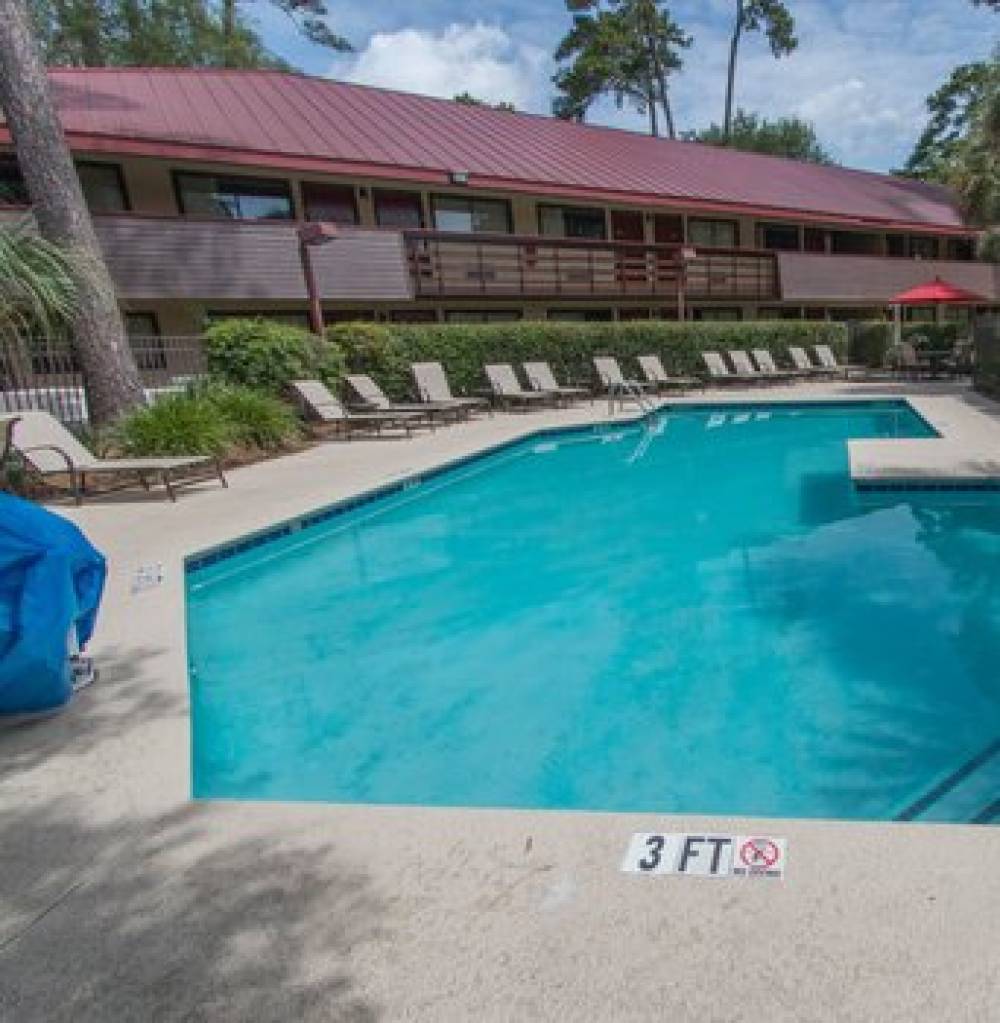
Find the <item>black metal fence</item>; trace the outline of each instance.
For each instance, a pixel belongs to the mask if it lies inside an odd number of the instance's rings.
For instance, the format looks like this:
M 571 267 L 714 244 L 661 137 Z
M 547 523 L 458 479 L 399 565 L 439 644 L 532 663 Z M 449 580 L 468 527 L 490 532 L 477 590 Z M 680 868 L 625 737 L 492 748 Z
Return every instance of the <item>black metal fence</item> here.
M 63 339 L 16 338 L 0 336 L 0 415 L 28 409 L 45 409 L 71 427 L 85 425 L 88 419 L 83 375 L 77 358 L 69 342 Z M 204 352 L 200 338 L 193 336 L 146 336 L 129 338 L 148 399 L 153 402 L 160 395 L 180 391 L 205 374 Z

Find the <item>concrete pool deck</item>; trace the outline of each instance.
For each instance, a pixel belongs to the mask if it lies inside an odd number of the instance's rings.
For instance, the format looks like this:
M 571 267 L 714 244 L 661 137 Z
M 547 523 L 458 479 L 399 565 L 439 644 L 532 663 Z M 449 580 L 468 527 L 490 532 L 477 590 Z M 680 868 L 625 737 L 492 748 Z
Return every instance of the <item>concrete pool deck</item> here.
M 109 587 L 93 652 L 103 676 L 60 716 L 0 732 L 0 1019 L 21 1021 L 214 1020 L 771 1020 L 908 1021 L 929 1016 L 953 1022 L 996 1020 L 1000 993 L 1000 828 L 965 826 L 738 820 L 673 816 L 191 801 L 182 563 L 185 555 L 544 426 L 587 422 L 606 417 L 606 403 L 565 411 L 497 416 L 408 440 L 332 443 L 232 472 L 228 491 L 207 485 L 183 491 L 178 502 L 123 495 L 77 508 L 59 505 L 110 557 Z M 790 848 L 786 880 L 749 882 L 622 874 L 618 868 L 632 832 L 657 831 L 784 835 Z M 716 392 L 690 401 L 907 396 L 932 423 L 957 423 L 982 453 L 1000 449 L 1000 407 L 954 386 L 852 383 Z M 163 584 L 132 593 L 137 568 L 162 563 Z

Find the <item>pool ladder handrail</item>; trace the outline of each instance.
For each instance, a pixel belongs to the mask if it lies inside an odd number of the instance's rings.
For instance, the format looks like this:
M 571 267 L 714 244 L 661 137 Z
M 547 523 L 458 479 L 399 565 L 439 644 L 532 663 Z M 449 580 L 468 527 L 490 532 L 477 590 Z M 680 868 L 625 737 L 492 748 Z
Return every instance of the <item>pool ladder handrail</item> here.
M 627 397 L 635 401 L 644 412 L 655 412 L 655 404 L 649 400 L 635 381 L 622 379 L 621 381 L 613 381 L 608 384 L 609 408 L 609 414 L 614 414 L 616 397 L 620 408 L 624 410 L 625 401 Z

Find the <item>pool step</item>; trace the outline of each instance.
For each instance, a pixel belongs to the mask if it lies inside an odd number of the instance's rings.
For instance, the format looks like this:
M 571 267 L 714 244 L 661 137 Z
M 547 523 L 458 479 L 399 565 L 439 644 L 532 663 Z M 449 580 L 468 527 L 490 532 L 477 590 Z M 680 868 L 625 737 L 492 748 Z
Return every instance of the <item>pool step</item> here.
M 898 814 L 896 819 L 903 821 L 993 823 L 1000 820 L 1000 739 L 997 739 L 934 786 Z

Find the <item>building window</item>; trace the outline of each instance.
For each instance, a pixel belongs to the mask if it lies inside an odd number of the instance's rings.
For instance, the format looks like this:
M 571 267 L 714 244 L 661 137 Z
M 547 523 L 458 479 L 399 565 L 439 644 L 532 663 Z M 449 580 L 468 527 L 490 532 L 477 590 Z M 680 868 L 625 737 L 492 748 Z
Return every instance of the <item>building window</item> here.
M 757 320 L 796 320 L 801 319 L 801 309 L 798 307 L 762 307 L 758 309 L 757 316 Z
M 130 207 L 120 167 L 116 164 L 93 162 L 79 162 L 76 167 L 82 191 L 91 213 L 111 213 L 128 211 Z M 0 205 L 29 205 L 30 198 L 15 156 L 0 156 Z
M 112 213 L 129 211 L 130 207 L 120 166 L 115 164 L 91 162 L 79 162 L 76 167 L 83 193 L 91 213 Z
M 699 321 L 725 322 L 738 321 L 742 319 L 742 313 L 740 308 L 736 307 L 718 307 L 714 308 L 702 308 L 694 309 L 692 314 L 694 320 Z
M 974 244 L 971 238 L 950 238 L 947 242 L 947 258 L 952 260 L 963 261 L 970 261 L 974 259 Z
M 909 253 L 912 258 L 925 259 L 937 259 L 938 251 L 937 239 L 932 236 L 911 236 L 909 240 Z
M 647 308 L 637 308 L 627 307 L 618 309 L 618 320 L 624 322 L 650 319 L 650 310 Z
M 323 316 L 325 323 L 374 322 L 378 319 L 374 309 L 364 309 L 358 310 L 339 307 L 334 309 L 323 309 Z
M 654 218 L 654 239 L 656 244 L 682 244 L 684 240 L 683 218 L 679 215 L 669 214 L 656 214 Z
M 820 228 L 812 228 L 806 227 L 803 233 L 803 247 L 804 251 L 812 253 L 825 253 L 827 240 L 826 231 Z
M 761 248 L 782 251 L 799 251 L 801 247 L 800 232 L 798 226 L 783 224 L 760 224 L 758 228 L 758 242 Z
M 22 177 L 19 166 L 15 156 L 0 156 L 0 205 L 28 205 L 30 201 L 27 189 Z
M 510 205 L 504 200 L 462 196 L 436 195 L 432 197 L 434 225 L 437 230 L 442 231 L 468 233 L 510 233 L 511 229 Z
M 886 254 L 891 257 L 898 258 L 905 257 L 906 253 L 906 238 L 902 235 L 886 235 Z
M 445 310 L 445 321 L 451 323 L 480 323 L 511 322 L 521 320 L 521 310 L 463 310 Z
M 354 190 L 351 186 L 329 184 L 320 182 L 302 181 L 301 191 L 305 220 L 349 225 L 356 225 L 359 220 Z
M 641 242 L 645 241 L 645 227 L 643 214 L 637 211 L 627 211 L 617 210 L 610 213 L 612 239 L 616 241 Z
M 538 208 L 539 228 L 542 235 L 555 237 L 597 239 L 604 240 L 607 236 L 606 214 L 599 208 L 572 207 L 541 205 Z
M 613 314 L 611 309 L 599 308 L 595 309 L 550 309 L 547 313 L 547 319 L 554 321 L 581 322 L 607 322 L 613 320 Z
M 725 248 L 737 248 L 737 223 L 733 221 L 708 219 L 688 218 L 688 241 L 693 244 L 699 246 Z
M 401 323 L 423 323 L 438 322 L 438 317 L 435 309 L 427 309 L 411 308 L 389 311 L 388 318 L 390 322 Z
M 830 234 L 831 242 L 831 251 L 836 254 L 863 255 L 879 254 L 879 239 L 877 235 L 858 232 L 835 231 Z
M 382 227 L 401 229 L 418 229 L 424 227 L 421 198 L 419 193 L 378 190 L 374 190 L 374 206 L 376 223 Z
M 305 311 L 291 310 L 233 309 L 231 310 L 210 310 L 205 313 L 206 323 L 210 324 L 229 319 L 237 319 L 264 320 L 299 327 L 308 330 L 310 326 L 309 314 Z
M 181 213 L 187 215 L 247 219 L 290 220 L 295 216 L 289 183 L 283 180 L 184 172 L 175 172 L 175 185 Z
M 138 369 L 146 371 L 167 369 L 166 353 L 155 312 L 125 312 L 124 319 L 126 333 L 135 358 Z

